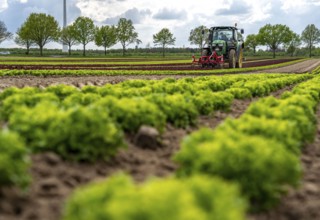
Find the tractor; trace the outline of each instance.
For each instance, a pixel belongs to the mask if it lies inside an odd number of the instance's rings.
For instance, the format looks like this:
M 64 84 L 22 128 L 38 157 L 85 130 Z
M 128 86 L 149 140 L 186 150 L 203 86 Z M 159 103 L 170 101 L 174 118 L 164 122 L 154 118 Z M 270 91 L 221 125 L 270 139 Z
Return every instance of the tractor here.
M 239 31 L 235 25 L 235 27 L 229 26 L 216 26 L 218 27 L 213 27 L 209 29 L 209 34 L 207 44 L 202 50 L 201 57 L 197 60 L 193 55 L 193 64 L 197 64 L 203 67 L 214 67 L 218 66 L 223 67 L 225 62 L 229 63 L 229 68 L 242 68 L 243 54 L 244 44 L 242 35 L 244 32 L 243 28 Z M 204 31 L 201 33 L 204 34 Z

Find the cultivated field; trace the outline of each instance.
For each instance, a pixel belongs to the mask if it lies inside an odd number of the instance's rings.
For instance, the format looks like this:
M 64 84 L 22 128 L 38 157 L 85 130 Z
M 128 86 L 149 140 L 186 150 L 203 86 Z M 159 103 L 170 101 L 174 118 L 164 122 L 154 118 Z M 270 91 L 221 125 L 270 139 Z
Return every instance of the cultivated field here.
M 243 69 L 204 69 L 192 66 L 190 60 L 148 60 L 132 59 L 128 61 L 107 59 L 74 59 L 52 58 L 31 59 L 25 58 L 7 58 L 0 61 L 0 152 L 0 219 L 17 220 L 32 219 L 36 220 L 139 219 L 248 219 L 253 220 L 276 219 L 319 219 L 320 184 L 320 151 L 318 147 L 320 139 L 320 113 L 318 106 L 320 99 L 320 60 L 274 60 L 246 61 Z

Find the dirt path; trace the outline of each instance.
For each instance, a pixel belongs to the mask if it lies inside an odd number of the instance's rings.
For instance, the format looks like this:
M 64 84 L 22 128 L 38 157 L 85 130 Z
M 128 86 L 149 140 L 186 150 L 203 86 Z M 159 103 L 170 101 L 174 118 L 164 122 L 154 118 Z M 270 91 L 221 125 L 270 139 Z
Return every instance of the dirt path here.
M 271 73 L 304 73 L 312 71 L 315 68 L 320 65 L 320 59 L 312 59 L 308 60 L 291 65 L 279 68 L 264 71 L 262 72 Z

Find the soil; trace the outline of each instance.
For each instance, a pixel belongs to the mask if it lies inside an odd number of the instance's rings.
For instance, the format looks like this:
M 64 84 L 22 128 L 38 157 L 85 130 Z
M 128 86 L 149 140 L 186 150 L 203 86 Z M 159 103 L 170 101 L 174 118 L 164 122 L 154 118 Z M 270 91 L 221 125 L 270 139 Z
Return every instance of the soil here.
M 318 59 L 311 59 L 303 62 L 301 62 L 291 65 L 279 68 L 272 69 L 264 71 L 262 72 L 271 73 L 304 73 L 309 72 L 316 68 L 316 67 L 320 65 L 320 60 Z
M 115 84 L 125 80 L 132 79 L 145 79 L 156 80 L 170 77 L 177 79 L 185 77 L 189 77 L 208 76 L 208 74 L 190 74 L 182 75 L 177 75 L 128 75 L 106 76 L 33 76 L 29 75 L 13 76 L 0 76 L 0 90 L 10 87 L 14 86 L 19 87 L 31 86 L 38 87 L 46 87 L 52 85 L 59 84 L 63 84 L 72 85 L 80 88 L 86 85 L 94 85 L 101 86 L 107 83 Z M 294 64 L 295 68 L 292 68 L 291 66 L 280 68 L 273 70 L 263 71 L 272 73 L 275 72 L 280 73 L 284 72 L 295 73 L 297 72 L 302 73 L 306 72 L 306 70 L 310 71 L 318 65 L 320 65 L 320 61 L 315 59 L 301 62 L 297 64 Z
M 62 64 L 64 65 L 56 64 L 40 64 L 36 65 L 28 64 L 25 62 L 22 64 L 18 64 L 20 63 L 13 60 L 11 61 L 17 64 L 0 64 L 0 69 L 7 69 L 11 70 L 14 69 L 37 70 L 44 69 L 75 70 L 83 69 L 94 70 L 139 70 L 143 71 L 148 70 L 203 70 L 203 68 L 197 66 L 199 65 L 192 65 L 191 61 L 188 63 L 180 64 L 182 63 L 164 64 L 144 64 L 138 65 L 128 64 L 130 65 L 124 64 L 108 64 L 108 62 L 105 64 L 100 64 L 88 63 L 84 62 L 83 64 Z M 256 67 L 261 66 L 272 65 L 286 62 L 295 60 L 297 59 L 269 59 L 265 60 L 256 60 L 248 62 L 243 62 L 243 68 L 252 67 Z M 227 66 L 227 63 L 224 64 Z
M 235 100 L 229 112 L 218 111 L 211 115 L 199 117 L 197 126 L 184 129 L 178 129 L 168 124 L 165 131 L 161 136 L 162 144 L 155 149 L 143 148 L 135 144 L 135 134 L 126 134 L 126 140 L 128 144 L 128 149 L 123 149 L 113 158 L 107 162 L 100 161 L 93 164 L 64 161 L 57 155 L 50 152 L 32 155 L 32 166 L 30 170 L 33 180 L 28 190 L 23 192 L 14 187 L 0 189 L 0 219 L 11 220 L 60 220 L 63 209 L 65 199 L 78 187 L 93 181 L 98 181 L 107 177 L 118 171 L 128 172 L 138 182 L 143 181 L 151 176 L 165 177 L 172 174 L 177 169 L 177 165 L 171 160 L 173 154 L 178 151 L 181 140 L 188 134 L 202 127 L 215 127 L 227 117 L 239 117 L 253 100 Z M 306 146 L 303 151 L 302 161 L 305 171 L 302 187 L 297 191 L 293 190 L 288 196 L 284 198 L 280 206 L 271 212 L 249 217 L 253 220 L 281 219 L 320 219 L 320 195 L 320 176 L 318 171 L 320 167 L 320 152 L 319 148 L 320 140 L 320 122 L 315 142 Z M 129 79 L 159 79 L 169 77 L 179 78 L 187 76 L 151 76 L 96 76 L 74 77 L 40 77 L 28 76 L 0 77 L 0 89 L 12 86 L 24 87 L 29 86 L 45 87 L 49 85 L 63 83 L 81 87 L 85 85 L 102 85 L 106 83 L 117 83 Z M 271 94 L 278 97 L 285 91 L 290 90 L 291 86 Z M 318 111 L 318 120 L 320 120 L 320 111 Z
M 143 148 L 135 144 L 135 135 L 131 134 L 126 134 L 126 140 L 128 144 L 128 149 L 120 150 L 116 156 L 107 162 L 100 161 L 93 164 L 65 161 L 55 154 L 50 152 L 32 155 L 32 166 L 30 170 L 33 181 L 28 191 L 22 192 L 16 188 L 5 188 L 0 191 L 0 219 L 13 220 L 60 220 L 63 209 L 65 199 L 78 187 L 94 181 L 99 181 L 119 171 L 129 173 L 137 182 L 141 182 L 153 176 L 162 177 L 172 175 L 178 166 L 171 159 L 173 154 L 178 151 L 182 139 L 188 134 L 202 127 L 207 127 L 214 128 L 220 123 L 228 117 L 237 118 L 245 111 L 251 102 L 257 100 L 258 98 L 243 100 L 234 100 L 229 112 L 217 111 L 208 116 L 200 116 L 198 120 L 197 126 L 184 129 L 176 128 L 168 124 L 165 131 L 161 136 L 162 145 L 156 148 Z M 288 87 L 271 94 L 277 96 L 283 92 L 291 89 L 293 87 Z

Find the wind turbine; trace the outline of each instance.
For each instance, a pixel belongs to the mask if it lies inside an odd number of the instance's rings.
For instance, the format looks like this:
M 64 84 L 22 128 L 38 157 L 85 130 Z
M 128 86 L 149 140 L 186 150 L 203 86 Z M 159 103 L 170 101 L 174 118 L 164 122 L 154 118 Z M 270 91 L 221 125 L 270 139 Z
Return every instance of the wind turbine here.
M 67 25 L 67 13 L 66 4 L 66 0 L 63 0 L 63 27 L 64 29 Z M 68 46 L 65 44 L 63 44 L 62 52 L 68 52 Z

